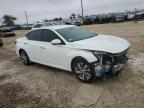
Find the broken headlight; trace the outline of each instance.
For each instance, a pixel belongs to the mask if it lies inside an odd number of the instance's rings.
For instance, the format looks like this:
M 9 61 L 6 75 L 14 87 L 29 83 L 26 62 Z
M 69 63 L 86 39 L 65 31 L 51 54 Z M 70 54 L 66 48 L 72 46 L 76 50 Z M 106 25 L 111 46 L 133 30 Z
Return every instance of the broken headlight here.
M 94 51 L 93 54 L 98 60 L 101 66 L 102 65 L 111 64 L 111 57 L 109 57 L 109 53 L 106 52 Z
M 97 51 L 93 51 L 93 55 L 99 60 L 101 60 L 104 54 L 108 54 L 105 52 Z

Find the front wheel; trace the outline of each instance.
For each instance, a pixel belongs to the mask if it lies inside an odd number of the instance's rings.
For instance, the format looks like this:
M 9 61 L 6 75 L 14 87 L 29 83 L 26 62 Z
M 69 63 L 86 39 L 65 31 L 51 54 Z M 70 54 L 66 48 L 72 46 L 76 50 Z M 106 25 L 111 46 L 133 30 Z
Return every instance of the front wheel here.
M 92 67 L 90 65 L 85 59 L 79 58 L 76 60 L 75 61 L 72 65 L 72 68 L 77 78 L 81 81 L 86 83 L 90 83 L 95 77 L 95 73 L 92 71 Z

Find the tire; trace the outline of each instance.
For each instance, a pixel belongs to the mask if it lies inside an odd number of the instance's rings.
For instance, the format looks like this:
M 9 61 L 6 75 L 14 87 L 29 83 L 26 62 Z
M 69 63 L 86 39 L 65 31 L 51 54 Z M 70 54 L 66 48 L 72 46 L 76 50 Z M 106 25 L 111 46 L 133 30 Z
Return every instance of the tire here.
M 20 51 L 20 56 L 22 63 L 26 65 L 30 65 L 31 63 L 31 62 L 27 54 L 24 50 L 23 50 Z
M 77 58 L 72 64 L 72 69 L 78 79 L 82 82 L 88 83 L 92 82 L 95 78 L 95 74 L 92 68 L 92 67 L 85 59 L 81 58 Z
M 4 46 L 3 45 L 3 41 L 1 39 L 0 41 L 0 47 Z

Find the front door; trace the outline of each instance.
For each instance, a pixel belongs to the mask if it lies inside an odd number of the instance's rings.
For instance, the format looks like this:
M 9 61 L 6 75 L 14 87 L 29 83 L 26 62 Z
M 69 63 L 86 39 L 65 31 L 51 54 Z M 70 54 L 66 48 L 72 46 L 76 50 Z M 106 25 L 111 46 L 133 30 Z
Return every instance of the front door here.
M 55 39 L 59 39 L 61 40 L 53 31 L 49 30 L 43 30 L 43 39 L 41 40 L 44 40 L 40 43 L 42 43 L 41 46 L 43 48 L 42 55 L 44 63 L 50 66 L 56 67 L 64 69 L 65 67 L 65 62 L 66 64 L 65 58 L 66 60 L 66 54 L 68 53 L 66 53 L 68 50 L 65 45 L 53 45 L 52 46 L 51 41 Z

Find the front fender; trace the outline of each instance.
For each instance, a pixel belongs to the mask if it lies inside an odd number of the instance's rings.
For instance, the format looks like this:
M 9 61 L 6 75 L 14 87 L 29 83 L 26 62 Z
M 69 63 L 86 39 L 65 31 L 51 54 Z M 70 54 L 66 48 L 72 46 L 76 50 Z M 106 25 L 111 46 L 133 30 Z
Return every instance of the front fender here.
M 92 53 L 92 52 L 82 50 L 80 51 L 73 51 L 67 55 L 70 59 L 71 57 L 71 62 L 73 58 L 78 57 L 82 57 L 88 61 L 89 63 L 96 62 L 98 60 Z

